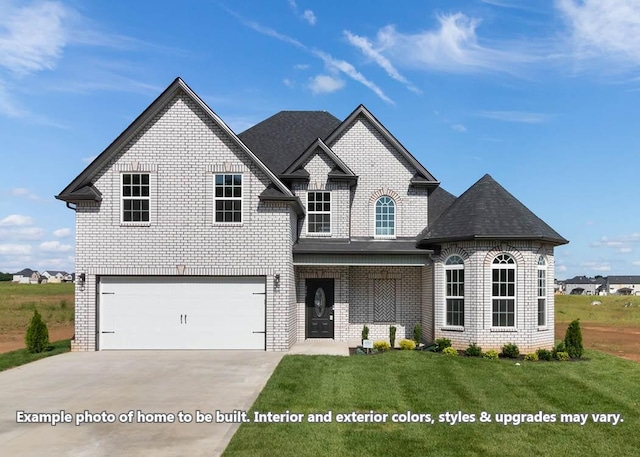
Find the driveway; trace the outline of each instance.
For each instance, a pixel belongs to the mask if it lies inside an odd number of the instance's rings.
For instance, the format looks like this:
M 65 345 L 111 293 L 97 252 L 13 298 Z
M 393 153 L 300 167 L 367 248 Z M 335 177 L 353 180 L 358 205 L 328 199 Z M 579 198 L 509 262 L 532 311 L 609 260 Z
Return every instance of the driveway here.
M 215 412 L 245 411 L 249 409 L 282 357 L 282 353 L 255 351 L 116 351 L 109 352 L 69 353 L 49 358 L 0 373 L 0 439 L 2 455 L 23 456 L 112 456 L 116 455 L 155 456 L 216 456 L 221 454 L 238 427 L 239 423 L 216 423 Z M 23 422 L 35 419 L 49 421 L 50 417 L 36 417 L 32 413 L 58 413 L 62 419 L 71 419 L 71 423 L 60 423 L 54 426 L 44 423 Z M 213 414 L 213 423 L 207 423 L 205 417 L 200 416 L 201 423 L 197 423 L 197 412 Z M 179 422 L 178 412 L 194 415 L 191 422 Z M 171 420 L 170 414 L 175 415 L 174 422 L 157 423 L 161 420 Z M 154 419 L 156 423 L 141 423 L 142 419 Z M 157 412 L 165 417 L 147 416 Z M 241 415 L 237 414 L 230 419 L 240 420 Z M 29 413 L 18 416 L 18 411 Z M 102 421 L 89 423 L 90 419 Z M 114 423 L 105 422 L 116 418 Z

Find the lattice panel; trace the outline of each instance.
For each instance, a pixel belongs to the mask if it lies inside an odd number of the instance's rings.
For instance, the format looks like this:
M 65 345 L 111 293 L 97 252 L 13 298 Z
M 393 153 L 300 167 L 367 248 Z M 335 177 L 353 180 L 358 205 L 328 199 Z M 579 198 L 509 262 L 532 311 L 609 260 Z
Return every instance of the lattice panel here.
M 374 281 L 374 321 L 379 322 L 395 322 L 396 292 L 396 285 L 394 279 L 378 279 Z

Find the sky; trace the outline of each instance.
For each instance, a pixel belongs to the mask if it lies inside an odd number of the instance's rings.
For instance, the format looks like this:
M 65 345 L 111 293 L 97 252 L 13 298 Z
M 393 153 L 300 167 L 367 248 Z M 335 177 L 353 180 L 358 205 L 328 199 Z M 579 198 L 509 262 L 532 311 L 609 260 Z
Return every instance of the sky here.
M 565 0 L 528 2 L 517 0 L 431 0 L 319 2 L 308 0 L 185 1 L 145 0 L 126 2 L 0 0 L 0 271 L 13 273 L 24 268 L 74 271 L 74 212 L 54 198 L 179 75 L 237 134 L 281 110 L 325 110 L 343 120 L 362 102 L 441 183 L 442 187 L 458 196 L 487 173 L 571 243 L 556 249 L 556 277 L 640 274 L 640 3 L 636 0 Z

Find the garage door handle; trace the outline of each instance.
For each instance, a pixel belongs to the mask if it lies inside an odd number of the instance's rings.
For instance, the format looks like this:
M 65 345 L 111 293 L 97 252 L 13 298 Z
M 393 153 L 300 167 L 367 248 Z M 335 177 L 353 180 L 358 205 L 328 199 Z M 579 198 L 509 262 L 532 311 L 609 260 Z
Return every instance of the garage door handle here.
M 100 333 L 105 334 L 113 334 L 116 332 L 114 331 L 103 331 Z
M 267 332 L 265 331 L 254 331 L 251 333 L 256 334 L 264 334 Z

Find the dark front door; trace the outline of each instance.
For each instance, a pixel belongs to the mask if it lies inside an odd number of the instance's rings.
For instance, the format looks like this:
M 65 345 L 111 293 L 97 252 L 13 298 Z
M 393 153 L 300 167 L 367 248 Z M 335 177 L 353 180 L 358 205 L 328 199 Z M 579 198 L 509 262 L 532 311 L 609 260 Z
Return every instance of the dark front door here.
M 306 333 L 306 338 L 334 338 L 334 314 L 333 310 L 334 302 L 334 279 L 306 279 L 306 318 L 307 322 Z

